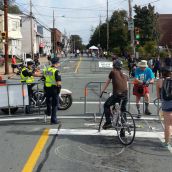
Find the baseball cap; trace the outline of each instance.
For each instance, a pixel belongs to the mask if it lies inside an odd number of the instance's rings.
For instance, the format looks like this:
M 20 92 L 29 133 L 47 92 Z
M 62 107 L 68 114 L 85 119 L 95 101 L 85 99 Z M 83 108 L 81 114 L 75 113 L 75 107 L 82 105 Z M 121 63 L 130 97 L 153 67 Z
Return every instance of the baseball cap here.
M 59 58 L 56 57 L 52 59 L 51 62 L 53 64 L 59 63 Z

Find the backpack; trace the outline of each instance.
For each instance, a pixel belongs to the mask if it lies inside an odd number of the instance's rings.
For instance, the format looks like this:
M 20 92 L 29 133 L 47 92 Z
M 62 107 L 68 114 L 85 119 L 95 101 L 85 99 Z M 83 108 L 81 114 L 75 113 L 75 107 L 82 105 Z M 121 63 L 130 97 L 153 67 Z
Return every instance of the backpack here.
M 164 79 L 161 90 L 161 95 L 163 100 L 168 101 L 172 100 L 172 78 L 170 78 L 166 79 L 168 78 Z

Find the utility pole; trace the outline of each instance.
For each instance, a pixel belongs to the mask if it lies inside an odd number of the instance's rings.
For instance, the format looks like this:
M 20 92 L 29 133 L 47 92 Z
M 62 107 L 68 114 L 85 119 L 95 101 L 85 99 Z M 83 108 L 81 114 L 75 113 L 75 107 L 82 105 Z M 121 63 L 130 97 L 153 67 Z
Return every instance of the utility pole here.
M 33 59 L 34 58 L 33 45 L 33 26 L 32 19 L 33 21 L 32 10 L 32 0 L 30 0 L 30 28 L 31 36 L 30 34 L 31 38 L 31 43 L 30 41 L 31 45 L 31 58 Z
M 107 1 L 107 20 L 106 18 L 107 26 L 107 53 L 109 50 L 109 27 L 108 14 L 108 0 Z
M 101 39 L 100 41 L 101 34 L 100 30 L 101 26 L 101 16 L 100 14 L 99 25 L 99 47 L 101 47 L 101 43 L 100 45 Z
M 4 0 L 4 32 L 6 33 L 4 46 L 5 48 L 5 74 L 9 74 L 9 71 L 8 58 L 9 60 L 8 55 L 8 4 L 7 0 Z
M 53 38 L 53 52 L 55 56 L 55 46 L 56 48 L 55 44 L 56 46 L 55 41 L 55 23 L 54 10 L 53 11 L 53 30 L 52 34 Z
M 135 41 L 134 36 L 134 28 L 133 28 L 131 29 L 130 30 L 131 44 L 133 50 L 133 54 L 135 57 L 135 50 L 134 39 Z M 129 8 L 129 20 L 130 22 L 133 21 L 132 14 L 132 9 L 131 0 L 128 0 Z

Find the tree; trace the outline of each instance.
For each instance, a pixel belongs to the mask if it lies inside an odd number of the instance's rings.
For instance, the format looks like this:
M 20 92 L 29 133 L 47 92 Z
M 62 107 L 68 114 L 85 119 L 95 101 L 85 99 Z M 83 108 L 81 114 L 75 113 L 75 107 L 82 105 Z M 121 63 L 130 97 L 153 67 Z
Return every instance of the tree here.
M 83 49 L 82 40 L 80 36 L 78 35 L 72 35 L 71 34 L 70 39 L 71 48 L 73 52 L 78 49 L 81 50 Z
M 122 11 L 114 11 L 114 13 L 112 15 L 109 24 L 110 22 L 110 36 L 109 45 L 110 49 L 114 48 L 115 47 L 120 47 L 121 51 L 122 50 L 129 44 L 128 33 L 127 18 L 127 12 L 124 10 L 120 10 Z
M 147 6 L 145 6 L 143 7 L 135 5 L 134 8 L 135 14 L 134 19 L 135 27 L 139 28 L 140 32 L 140 40 L 139 40 L 141 45 L 143 45 L 148 41 L 154 41 L 158 42 L 159 38 L 159 33 L 157 27 L 158 20 L 158 16 L 155 12 L 155 7 L 150 4 Z
M 18 14 L 22 13 L 20 9 L 17 5 L 14 4 L 15 0 L 8 0 L 8 13 L 17 14 Z M 3 12 L 4 8 L 4 0 L 0 0 L 0 10 L 2 10 Z
M 127 46 L 129 42 L 127 22 L 126 20 L 127 18 L 127 12 L 123 10 L 119 11 L 114 11 L 114 12 L 109 22 L 109 47 L 111 51 L 116 47 L 120 47 L 120 50 L 122 50 Z M 100 47 L 103 49 L 106 49 L 107 47 L 107 33 L 106 35 L 107 29 L 107 25 L 108 24 L 104 23 L 99 26 L 96 27 L 93 33 L 90 38 L 89 45 L 94 45 L 98 46 L 100 43 Z

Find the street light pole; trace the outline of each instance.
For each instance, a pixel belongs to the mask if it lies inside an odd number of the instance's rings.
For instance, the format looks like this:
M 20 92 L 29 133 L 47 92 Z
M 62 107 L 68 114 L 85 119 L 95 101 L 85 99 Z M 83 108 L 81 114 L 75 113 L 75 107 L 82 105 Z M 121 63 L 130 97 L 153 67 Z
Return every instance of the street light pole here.
M 30 34 L 31 38 L 31 56 L 32 60 L 34 56 L 33 53 L 33 26 L 32 19 L 33 21 L 32 10 L 32 1 L 30 0 L 30 28 L 31 36 Z
M 130 30 L 131 44 L 133 52 L 134 57 L 135 55 L 135 51 L 134 38 L 134 28 L 133 28 L 131 29 Z M 129 20 L 132 21 L 133 20 L 132 15 L 132 9 L 131 0 L 128 0 L 129 8 Z
M 5 74 L 9 74 L 9 70 L 8 61 L 9 57 L 8 59 L 8 4 L 7 0 L 4 0 L 4 30 L 6 34 L 5 39 L 4 48 L 5 46 Z
M 107 1 L 107 20 L 106 18 L 107 26 L 107 52 L 109 49 L 109 27 L 108 14 L 108 0 Z
M 53 38 L 53 50 L 54 56 L 56 51 L 56 47 L 55 40 L 56 42 L 55 35 L 55 23 L 54 10 L 53 11 L 53 30 L 52 34 Z

